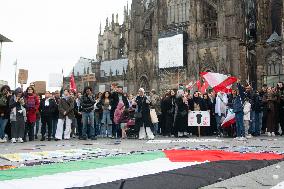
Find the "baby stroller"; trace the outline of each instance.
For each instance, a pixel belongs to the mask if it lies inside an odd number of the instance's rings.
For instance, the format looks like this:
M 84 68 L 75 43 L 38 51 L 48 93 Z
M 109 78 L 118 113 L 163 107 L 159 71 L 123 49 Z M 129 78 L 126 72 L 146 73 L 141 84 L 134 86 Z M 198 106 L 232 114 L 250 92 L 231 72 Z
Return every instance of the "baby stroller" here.
M 136 139 L 140 136 L 137 135 L 139 135 L 139 131 L 140 127 L 139 129 L 138 127 L 135 123 L 135 117 L 134 119 L 135 109 L 131 108 L 129 110 L 129 121 L 127 123 L 126 128 L 127 126 L 126 132 L 127 138 L 132 139 Z

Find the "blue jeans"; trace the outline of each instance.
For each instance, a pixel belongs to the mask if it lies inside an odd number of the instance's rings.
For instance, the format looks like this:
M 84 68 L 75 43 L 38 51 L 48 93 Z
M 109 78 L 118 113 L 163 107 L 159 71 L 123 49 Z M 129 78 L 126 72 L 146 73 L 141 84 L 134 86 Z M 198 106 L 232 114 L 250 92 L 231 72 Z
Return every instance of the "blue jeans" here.
M 158 134 L 159 130 L 159 123 L 154 123 L 153 126 L 153 134 L 156 135 Z
M 261 130 L 263 123 L 263 112 L 260 112 L 259 115 L 259 129 Z M 260 135 L 261 133 L 260 132 L 262 131 L 259 131 Z
M 0 139 L 3 139 L 5 136 L 5 128 L 8 122 L 8 119 L 3 119 L 1 116 L 0 119 Z
M 252 121 L 250 131 L 252 134 L 259 135 L 260 133 L 260 113 L 258 112 L 252 111 L 251 114 L 251 119 Z
M 236 114 L 235 112 L 236 123 L 237 137 L 245 137 L 245 130 L 243 122 L 244 113 L 242 112 L 237 112 Z
M 90 127 L 89 133 L 90 131 L 89 136 L 90 138 L 95 137 L 94 119 L 94 112 L 83 112 L 82 115 L 83 124 L 82 135 L 83 137 L 87 137 L 88 136 L 87 133 L 87 129 L 88 123 Z
M 36 120 L 35 125 L 34 135 L 37 136 L 39 131 L 40 121 L 41 120 Z

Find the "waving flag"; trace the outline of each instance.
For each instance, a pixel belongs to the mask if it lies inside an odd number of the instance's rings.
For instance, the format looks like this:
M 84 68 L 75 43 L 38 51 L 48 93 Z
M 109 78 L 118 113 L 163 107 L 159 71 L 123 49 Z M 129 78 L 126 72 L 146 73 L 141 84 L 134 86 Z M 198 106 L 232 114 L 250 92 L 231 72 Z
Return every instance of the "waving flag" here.
M 75 81 L 74 76 L 75 75 L 71 74 L 70 81 L 70 90 L 75 92 L 77 91 L 76 87 L 77 89 Z
M 229 86 L 236 82 L 237 80 L 237 78 L 235 77 L 225 75 L 217 73 L 207 72 L 203 72 L 199 74 L 201 75 L 200 76 L 204 78 L 207 83 L 208 81 L 209 86 L 211 86 L 215 92 L 223 91 L 227 91 Z
M 230 126 L 235 123 L 236 123 L 235 114 L 232 109 L 229 109 L 228 113 L 226 117 L 222 123 L 221 126 L 224 128 L 226 128 Z

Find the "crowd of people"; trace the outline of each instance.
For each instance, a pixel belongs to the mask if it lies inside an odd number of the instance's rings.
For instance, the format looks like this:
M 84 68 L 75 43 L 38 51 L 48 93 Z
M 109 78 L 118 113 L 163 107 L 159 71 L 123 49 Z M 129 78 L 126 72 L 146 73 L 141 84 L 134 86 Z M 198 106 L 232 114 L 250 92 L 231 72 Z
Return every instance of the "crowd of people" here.
M 123 93 L 123 86 L 112 85 L 111 90 L 100 93 L 94 94 L 91 87 L 86 87 L 83 92 L 76 92 L 66 89 L 61 92 L 59 90 L 52 93 L 48 91 L 42 96 L 38 95 L 33 86 L 29 86 L 25 92 L 21 87 L 11 91 L 9 86 L 6 85 L 1 88 L 0 95 L 0 142 L 3 143 L 9 141 L 22 143 L 28 141 L 35 141 L 39 136 L 41 141 L 62 140 L 68 140 L 72 138 L 78 138 L 81 140 L 97 140 L 97 138 L 119 138 L 124 139 L 128 138 L 149 139 L 153 139 L 159 135 L 166 137 L 188 137 L 198 134 L 197 127 L 188 127 L 188 113 L 191 111 L 208 111 L 210 114 L 210 121 L 211 125 L 208 127 L 201 127 L 201 136 L 208 136 L 216 135 L 220 137 L 234 137 L 238 140 L 245 140 L 265 134 L 270 137 L 277 135 L 284 135 L 284 91 L 283 82 L 278 83 L 276 87 L 269 87 L 264 84 L 261 90 L 254 90 L 248 85 L 244 87 L 238 82 L 230 93 L 212 91 L 202 94 L 196 91 L 192 94 L 181 85 L 178 90 L 169 90 L 165 91 L 164 95 L 158 95 L 154 89 L 147 95 L 142 87 L 137 94 L 129 94 Z M 227 127 L 222 127 L 222 123 L 226 117 L 228 113 L 234 113 L 236 121 Z

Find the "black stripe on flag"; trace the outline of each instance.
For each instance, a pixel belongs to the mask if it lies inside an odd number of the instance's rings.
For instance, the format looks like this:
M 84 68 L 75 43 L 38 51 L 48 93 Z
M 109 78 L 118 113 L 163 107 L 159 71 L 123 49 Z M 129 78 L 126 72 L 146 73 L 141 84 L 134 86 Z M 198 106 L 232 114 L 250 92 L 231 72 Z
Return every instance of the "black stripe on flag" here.
M 250 160 L 246 161 L 221 161 L 205 163 L 174 170 L 163 172 L 157 174 L 147 175 L 139 177 L 116 181 L 92 186 L 78 187 L 72 189 L 133 189 L 193 189 L 203 187 L 243 174 L 263 168 L 274 164 L 280 162 L 279 160 Z

